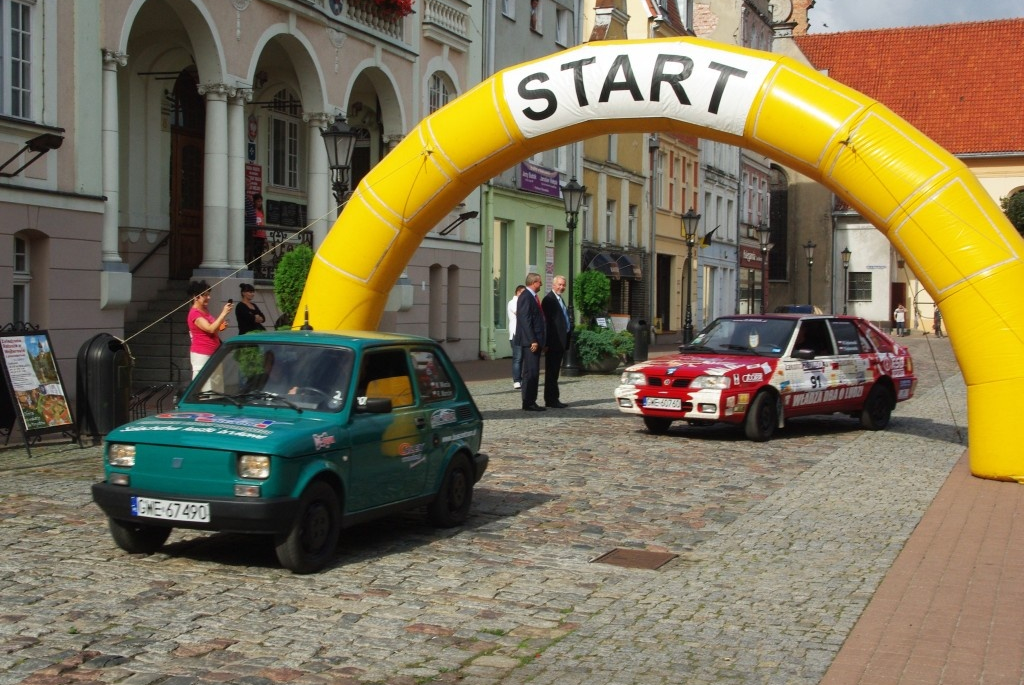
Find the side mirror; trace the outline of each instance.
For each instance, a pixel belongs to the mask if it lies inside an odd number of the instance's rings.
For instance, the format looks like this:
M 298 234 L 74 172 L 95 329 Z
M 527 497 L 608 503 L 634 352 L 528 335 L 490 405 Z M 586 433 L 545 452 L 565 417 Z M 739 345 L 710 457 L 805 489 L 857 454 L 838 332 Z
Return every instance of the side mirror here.
M 387 398 L 357 397 L 354 409 L 354 413 L 390 413 L 392 410 L 392 400 Z
M 792 356 L 797 359 L 810 360 L 814 359 L 816 355 L 813 349 L 802 348 L 794 350 Z

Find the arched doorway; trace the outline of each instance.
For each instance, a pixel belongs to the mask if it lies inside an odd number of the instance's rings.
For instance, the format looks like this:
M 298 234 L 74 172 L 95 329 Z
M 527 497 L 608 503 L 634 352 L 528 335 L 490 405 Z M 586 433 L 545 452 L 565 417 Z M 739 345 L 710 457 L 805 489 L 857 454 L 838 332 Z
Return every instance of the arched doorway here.
M 171 136 L 169 208 L 170 243 L 169 248 L 169 275 L 175 279 L 188 279 L 203 260 L 203 209 L 205 104 L 198 90 L 196 68 L 190 67 L 180 72 L 170 96 L 168 117 Z

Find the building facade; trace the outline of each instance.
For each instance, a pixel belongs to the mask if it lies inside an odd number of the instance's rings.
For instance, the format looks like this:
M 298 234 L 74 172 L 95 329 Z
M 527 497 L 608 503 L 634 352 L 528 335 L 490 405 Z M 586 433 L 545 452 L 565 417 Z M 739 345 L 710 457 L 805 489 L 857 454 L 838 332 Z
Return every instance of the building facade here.
M 338 214 L 321 130 L 342 119 L 359 132 L 349 177 L 350 189 L 424 116 L 469 87 L 470 6 L 460 0 L 428 0 L 413 9 L 405 0 L 234 0 L 224 1 L 176 0 L 1 0 L 5 41 L 21 41 L 23 81 L 9 85 L 0 122 L 0 146 L 16 157 L 28 141 L 47 133 L 63 138 L 60 145 L 0 182 L 0 212 L 19 219 L 3 222 L 0 239 L 15 249 L 0 251 L 0 322 L 24 320 L 48 329 L 65 375 L 72 378 L 75 353 L 84 341 L 101 330 L 126 339 L 137 361 L 137 381 L 187 381 L 186 285 L 194 278 L 214 284 L 214 303 L 237 297 L 239 282 L 256 282 L 258 303 L 272 322 L 278 315 L 272 287 L 275 262 L 298 243 L 318 247 Z M 388 329 L 436 335 L 457 360 L 478 355 L 480 255 L 479 223 L 471 220 L 447 236 L 430 235 L 409 265 L 406 285 L 382 325 Z M 247 201 L 262 194 L 265 224 L 259 236 L 246 219 Z M 145 378 L 145 366 L 155 358 L 153 377 Z

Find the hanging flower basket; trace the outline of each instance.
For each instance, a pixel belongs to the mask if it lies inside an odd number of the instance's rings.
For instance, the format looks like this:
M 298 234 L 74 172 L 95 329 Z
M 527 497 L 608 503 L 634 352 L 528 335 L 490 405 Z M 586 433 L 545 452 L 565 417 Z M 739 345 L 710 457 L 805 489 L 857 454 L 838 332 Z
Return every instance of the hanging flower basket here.
M 412 8 L 413 0 L 371 0 L 372 4 L 376 7 L 383 17 L 391 19 L 397 19 L 412 13 Z

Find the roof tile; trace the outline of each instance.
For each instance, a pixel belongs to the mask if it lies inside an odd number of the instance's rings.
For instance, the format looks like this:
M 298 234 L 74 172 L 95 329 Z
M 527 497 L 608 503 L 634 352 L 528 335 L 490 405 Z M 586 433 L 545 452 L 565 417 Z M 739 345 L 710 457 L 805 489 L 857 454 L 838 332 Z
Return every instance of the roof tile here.
M 884 104 L 953 154 L 1024 153 L 1024 19 L 1005 20 L 796 36 L 794 41 L 812 65 L 834 79 Z

